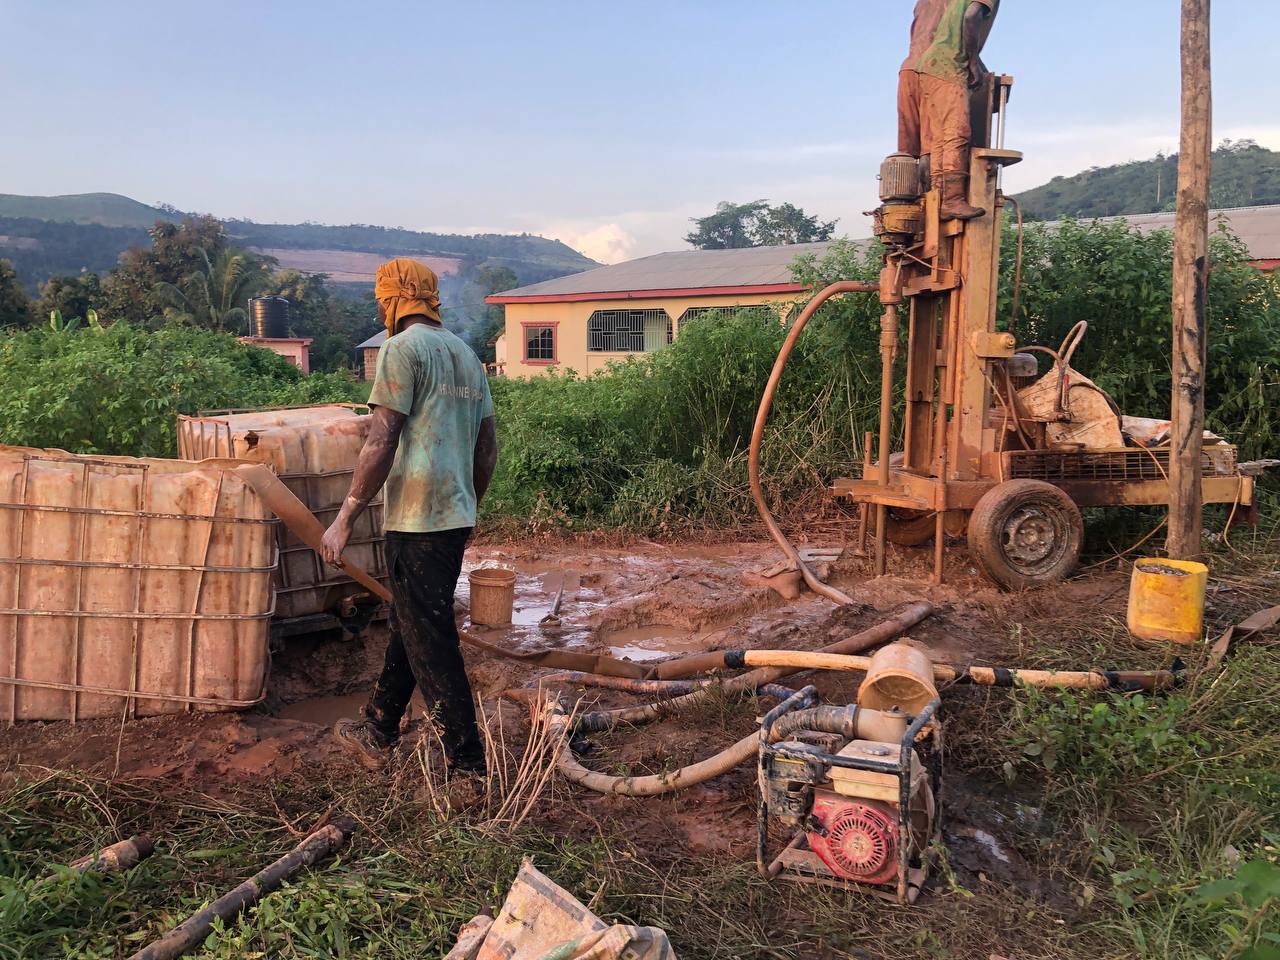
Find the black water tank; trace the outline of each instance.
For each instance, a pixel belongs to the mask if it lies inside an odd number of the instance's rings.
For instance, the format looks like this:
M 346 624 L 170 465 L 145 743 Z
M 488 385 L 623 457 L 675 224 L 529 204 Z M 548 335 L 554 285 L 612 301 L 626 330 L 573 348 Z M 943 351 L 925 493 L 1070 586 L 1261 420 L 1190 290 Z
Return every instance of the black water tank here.
M 251 298 L 249 302 L 250 314 L 250 325 L 253 336 L 261 338 L 282 338 L 287 336 L 289 319 L 289 302 L 286 298 L 278 296 Z

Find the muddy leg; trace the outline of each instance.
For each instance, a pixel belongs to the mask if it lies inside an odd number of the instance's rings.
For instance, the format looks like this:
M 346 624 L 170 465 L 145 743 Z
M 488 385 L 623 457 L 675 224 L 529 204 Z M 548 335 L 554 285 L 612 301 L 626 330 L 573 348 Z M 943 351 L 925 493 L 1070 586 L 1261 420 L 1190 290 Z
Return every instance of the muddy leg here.
M 451 765 L 466 769 L 484 768 L 484 752 L 477 725 L 473 696 L 460 650 L 453 605 L 455 589 L 470 528 L 422 534 L 387 533 L 388 564 L 403 651 L 429 710 L 440 727 L 445 753 Z
M 390 637 L 384 659 L 384 666 L 364 711 L 364 715 L 375 724 L 380 733 L 393 743 L 398 738 L 401 720 L 406 710 L 416 683 L 410 663 L 405 651 L 395 603 L 393 604 L 389 616 Z M 390 565 L 395 548 L 389 541 L 386 547 Z

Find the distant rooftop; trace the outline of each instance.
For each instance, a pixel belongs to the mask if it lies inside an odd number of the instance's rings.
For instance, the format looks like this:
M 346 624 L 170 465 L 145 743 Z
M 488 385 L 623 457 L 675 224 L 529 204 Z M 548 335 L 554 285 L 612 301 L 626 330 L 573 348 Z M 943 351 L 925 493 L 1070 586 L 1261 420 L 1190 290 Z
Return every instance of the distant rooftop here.
M 362 350 L 368 348 L 380 347 L 387 340 L 387 332 L 384 328 L 356 346 L 356 349 Z
M 747 293 L 800 292 L 808 288 L 793 282 L 791 268 L 797 257 L 808 253 L 822 258 L 831 244 L 826 241 L 802 244 L 719 250 L 692 250 L 662 253 L 513 289 L 485 298 L 488 303 L 554 302 L 607 299 L 634 299 L 643 297 L 719 293 L 724 294 Z
M 1251 259 L 1257 261 L 1280 260 L 1280 205 L 1212 209 L 1209 214 L 1210 230 L 1214 230 L 1219 221 L 1225 222 L 1229 229 L 1239 237 L 1248 250 Z M 1173 230 L 1175 215 L 1170 212 L 1116 217 L 1098 218 L 1105 221 L 1123 220 L 1144 233 L 1165 229 Z
M 690 250 L 662 253 L 512 289 L 485 298 L 491 304 L 635 299 L 662 296 L 804 292 L 806 288 L 793 282 L 791 268 L 798 255 L 813 254 L 821 259 L 831 242 L 721 250 Z M 1241 238 L 1255 262 L 1280 261 L 1280 205 L 1234 208 L 1210 211 L 1211 230 L 1221 219 Z M 1173 212 L 1098 218 L 1102 221 L 1124 220 L 1143 232 L 1174 228 Z

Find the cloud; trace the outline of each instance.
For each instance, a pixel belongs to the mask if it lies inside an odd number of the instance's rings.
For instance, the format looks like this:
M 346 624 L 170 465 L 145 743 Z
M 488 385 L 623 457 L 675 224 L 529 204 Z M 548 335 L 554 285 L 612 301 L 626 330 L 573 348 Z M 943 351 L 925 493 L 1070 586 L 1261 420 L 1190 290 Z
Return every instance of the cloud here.
M 636 237 L 617 222 L 611 222 L 592 227 L 579 224 L 559 224 L 542 231 L 544 235 L 558 238 L 569 246 L 591 258 L 605 264 L 614 264 L 633 257 L 636 246 Z

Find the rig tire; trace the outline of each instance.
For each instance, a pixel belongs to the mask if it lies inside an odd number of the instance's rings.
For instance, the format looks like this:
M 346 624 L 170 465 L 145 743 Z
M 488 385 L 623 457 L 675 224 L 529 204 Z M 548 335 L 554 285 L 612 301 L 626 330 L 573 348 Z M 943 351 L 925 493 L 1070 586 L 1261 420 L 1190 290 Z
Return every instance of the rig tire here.
M 896 545 L 910 547 L 920 546 L 933 540 L 935 532 L 935 512 L 890 507 L 886 511 L 886 539 Z M 876 515 L 876 507 L 872 505 L 872 523 L 874 526 Z
M 970 517 L 968 535 L 970 553 L 993 581 L 1006 589 L 1017 590 L 1062 581 L 1077 567 L 1084 537 L 1083 520 L 1079 509 L 1067 494 L 1058 487 L 1040 480 L 1021 479 L 1003 482 L 992 488 L 979 500 Z

